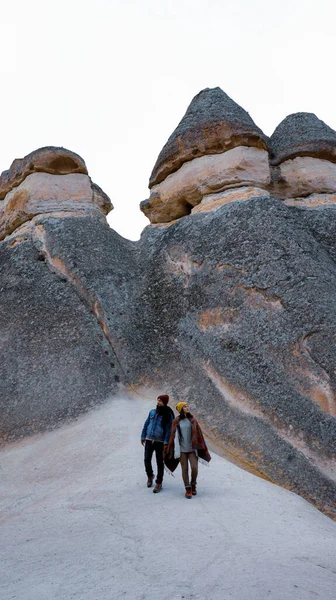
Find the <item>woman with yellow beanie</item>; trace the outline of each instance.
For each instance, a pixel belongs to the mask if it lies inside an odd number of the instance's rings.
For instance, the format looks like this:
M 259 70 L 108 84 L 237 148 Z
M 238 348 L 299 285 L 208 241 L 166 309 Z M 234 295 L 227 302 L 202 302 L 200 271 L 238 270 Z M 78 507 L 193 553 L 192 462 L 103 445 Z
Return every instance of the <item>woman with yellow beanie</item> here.
M 179 414 L 173 421 L 165 460 L 165 464 L 171 471 L 175 470 L 180 461 L 182 472 L 182 476 L 185 487 L 185 497 L 191 499 L 197 492 L 196 488 L 198 471 L 198 460 L 206 461 L 208 463 L 211 459 L 199 424 L 195 417 L 191 414 L 190 410 L 186 402 L 180 402 L 175 406 Z M 189 463 L 191 468 L 191 480 L 189 477 Z

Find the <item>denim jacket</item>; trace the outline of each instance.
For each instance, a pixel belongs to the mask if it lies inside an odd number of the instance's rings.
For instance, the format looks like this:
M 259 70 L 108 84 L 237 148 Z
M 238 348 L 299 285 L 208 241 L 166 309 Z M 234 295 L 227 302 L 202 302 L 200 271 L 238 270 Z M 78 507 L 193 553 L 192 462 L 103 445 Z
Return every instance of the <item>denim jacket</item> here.
M 168 444 L 169 437 L 170 433 L 171 425 L 173 418 L 170 420 L 164 429 L 162 425 L 162 416 L 157 413 L 156 409 L 152 409 L 149 414 L 144 424 L 141 435 L 141 441 L 148 439 L 165 443 L 163 444 Z

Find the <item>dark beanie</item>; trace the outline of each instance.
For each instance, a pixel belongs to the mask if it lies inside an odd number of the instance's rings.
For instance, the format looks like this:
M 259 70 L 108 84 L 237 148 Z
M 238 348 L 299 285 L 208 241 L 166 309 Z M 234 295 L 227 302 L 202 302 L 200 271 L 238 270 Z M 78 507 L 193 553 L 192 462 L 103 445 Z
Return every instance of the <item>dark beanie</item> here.
M 165 394 L 161 395 L 159 395 L 157 399 L 162 401 L 165 405 L 167 405 L 169 401 L 169 395 Z

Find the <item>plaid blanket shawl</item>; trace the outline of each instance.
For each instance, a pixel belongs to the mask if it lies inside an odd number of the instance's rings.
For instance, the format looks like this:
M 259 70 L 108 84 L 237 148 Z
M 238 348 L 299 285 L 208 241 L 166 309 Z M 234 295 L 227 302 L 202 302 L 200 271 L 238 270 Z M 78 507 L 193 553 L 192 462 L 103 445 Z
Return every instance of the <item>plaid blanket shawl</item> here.
M 197 456 L 203 461 L 210 462 L 211 458 L 209 453 L 198 421 L 193 416 L 190 420 L 192 427 L 192 448 L 197 451 Z M 165 455 L 165 464 L 170 471 L 173 472 L 179 463 L 180 459 L 176 456 L 175 447 L 175 440 L 178 435 L 178 425 L 180 421 L 180 417 L 178 416 L 173 420 L 168 445 L 166 454 Z

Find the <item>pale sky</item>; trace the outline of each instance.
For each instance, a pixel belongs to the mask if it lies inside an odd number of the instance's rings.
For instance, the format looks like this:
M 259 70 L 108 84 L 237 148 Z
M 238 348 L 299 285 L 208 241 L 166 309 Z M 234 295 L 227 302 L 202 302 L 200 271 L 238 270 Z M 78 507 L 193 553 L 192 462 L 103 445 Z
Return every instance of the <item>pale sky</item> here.
M 335 37 L 335 0 L 282 0 L 276 3 L 269 0 L 56 0 L 1 0 L 0 63 L 1 85 L 1 118 L 0 172 L 7 169 L 13 160 L 45 145 L 63 146 L 81 155 L 86 163 L 91 177 L 109 196 L 115 208 L 108 218 L 111 227 L 128 239 L 138 239 L 143 228 L 148 222 L 138 208 L 140 201 L 148 197 L 148 180 L 158 154 L 183 115 L 194 95 L 204 88 L 218 86 L 248 111 L 255 122 L 269 136 L 281 120 L 290 113 L 301 111 L 312 112 L 336 130 Z

